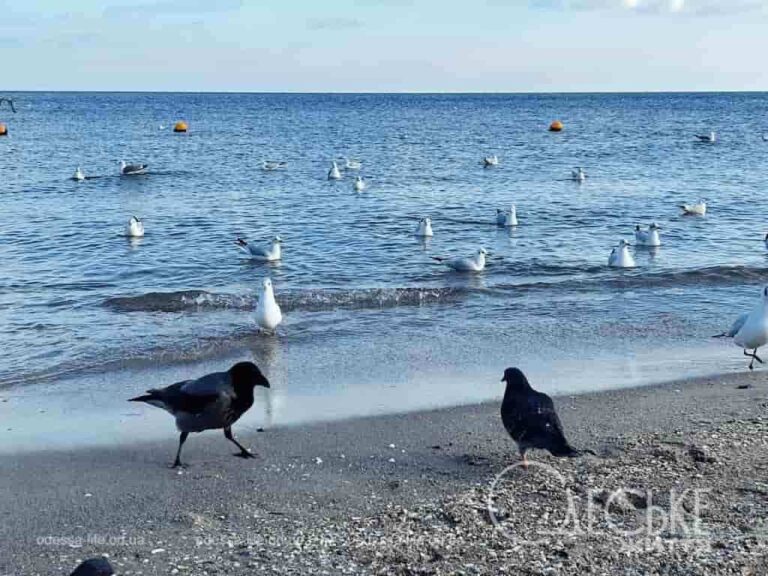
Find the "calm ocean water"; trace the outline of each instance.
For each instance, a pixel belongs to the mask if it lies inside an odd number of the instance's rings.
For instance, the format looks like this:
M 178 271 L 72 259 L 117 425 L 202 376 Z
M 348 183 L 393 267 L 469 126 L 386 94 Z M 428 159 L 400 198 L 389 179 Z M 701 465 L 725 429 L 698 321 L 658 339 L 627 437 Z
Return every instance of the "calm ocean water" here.
M 662 365 L 665 377 L 744 368 L 737 348 L 708 339 L 754 302 L 768 275 L 768 261 L 764 245 L 768 144 L 762 140 L 767 94 L 537 95 L 294 95 L 14 93 L 18 114 L 0 108 L 11 135 L 0 140 L 0 388 L 30 397 L 38 390 L 60 391 L 99 376 L 105 391 L 120 398 L 153 383 L 104 376 L 171 366 L 189 376 L 189 363 L 207 362 L 219 369 L 235 357 L 252 357 L 291 393 L 309 398 L 347 393 L 359 404 L 347 413 L 364 413 L 369 390 L 397 390 L 395 401 L 408 407 L 411 395 L 443 401 L 480 399 L 496 394 L 495 381 L 505 365 L 521 365 L 541 375 L 557 375 L 564 390 L 620 384 L 627 357 L 643 358 L 642 366 Z M 662 225 L 664 245 L 656 252 L 637 250 L 638 269 L 618 272 L 605 267 L 610 249 L 622 236 L 630 240 L 635 223 Z M 286 318 L 277 338 L 259 335 L 253 321 L 258 283 L 270 275 Z M 250 263 L 233 243 L 238 235 L 260 243 L 276 233 L 284 239 L 284 260 L 279 266 Z M 494 256 L 483 274 L 471 276 L 449 273 L 429 256 L 467 255 L 484 245 Z M 338 183 L 325 180 L 331 159 L 360 158 L 369 190 L 355 194 L 350 172 Z M 511 232 L 494 227 L 495 208 L 516 204 L 521 225 Z M 149 162 L 149 176 L 123 179 L 116 174 L 118 160 Z M 704 218 L 680 218 L 678 203 L 708 199 L 710 213 Z M 431 215 L 436 236 L 426 244 L 411 236 L 418 217 Z M 132 242 L 121 235 L 131 213 L 144 219 L 147 235 Z M 581 185 L 568 180 L 571 167 L 583 165 L 591 178 Z M 613 381 L 601 381 L 600 359 L 615 360 Z M 264 173 L 260 164 L 266 159 L 287 161 L 285 170 Z M 715 145 L 694 143 L 693 133 L 718 132 Z M 172 134 L 173 121 L 184 118 L 191 124 L 188 135 Z M 68 179 L 78 164 L 92 179 L 79 184 Z M 566 131 L 554 135 L 545 129 L 555 117 L 564 120 Z M 484 170 L 480 157 L 496 153 L 500 166 Z M 449 376 L 470 384 L 440 387 Z

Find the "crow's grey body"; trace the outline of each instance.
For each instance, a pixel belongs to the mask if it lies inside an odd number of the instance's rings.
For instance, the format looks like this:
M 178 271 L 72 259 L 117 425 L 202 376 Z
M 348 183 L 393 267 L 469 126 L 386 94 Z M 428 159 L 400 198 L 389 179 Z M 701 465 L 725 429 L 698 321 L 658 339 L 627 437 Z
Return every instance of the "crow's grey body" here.
M 197 379 L 179 382 L 161 389 L 151 389 L 144 395 L 129 400 L 140 401 L 163 409 L 174 416 L 177 428 L 181 433 L 179 448 L 174 466 L 181 466 L 180 457 L 181 447 L 189 433 L 215 429 L 223 429 L 226 437 L 241 449 L 240 456 L 247 457 L 252 455 L 232 437 L 231 427 L 254 403 L 253 390 L 255 386 L 263 386 L 269 388 L 269 382 L 252 362 L 242 362 L 235 365 L 227 371 L 212 373 Z

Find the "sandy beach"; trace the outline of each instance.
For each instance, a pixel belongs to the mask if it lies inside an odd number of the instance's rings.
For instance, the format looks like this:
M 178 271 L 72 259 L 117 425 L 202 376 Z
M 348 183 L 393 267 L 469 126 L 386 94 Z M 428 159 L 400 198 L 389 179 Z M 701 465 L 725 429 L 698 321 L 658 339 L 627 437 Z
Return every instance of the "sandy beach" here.
M 185 454 L 191 467 L 182 471 L 168 469 L 177 441 L 170 422 L 167 441 L 68 451 L 35 452 L 4 455 L 0 461 L 0 507 L 2 511 L 0 575 L 68 574 L 81 558 L 107 554 L 118 574 L 670 574 L 763 574 L 768 568 L 768 393 L 763 372 L 757 372 L 559 398 L 555 400 L 566 430 L 574 445 L 595 450 L 597 455 L 563 460 L 535 451 L 530 470 L 509 469 L 494 486 L 494 478 L 517 461 L 516 449 L 499 422 L 498 403 L 268 430 L 240 438 L 261 457 L 247 462 L 231 456 L 231 448 L 220 434 L 211 432 L 191 438 Z M 575 504 L 577 516 L 568 517 L 568 503 Z

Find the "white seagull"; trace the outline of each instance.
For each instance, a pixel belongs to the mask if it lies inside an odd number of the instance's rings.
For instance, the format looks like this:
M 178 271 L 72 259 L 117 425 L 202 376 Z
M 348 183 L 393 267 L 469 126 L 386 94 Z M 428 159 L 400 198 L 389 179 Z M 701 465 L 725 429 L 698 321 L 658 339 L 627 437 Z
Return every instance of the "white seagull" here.
M 282 315 L 281 310 L 275 299 L 272 283 L 270 278 L 265 278 L 262 283 L 262 288 L 257 305 L 256 314 L 256 322 L 263 330 L 274 332 L 275 328 L 282 322 Z
M 264 161 L 262 165 L 262 169 L 266 171 L 273 171 L 284 167 L 288 164 L 283 161 Z
M 433 235 L 432 225 L 431 224 L 432 222 L 430 217 L 425 217 L 420 220 L 416 230 L 415 235 L 421 237 L 432 237 Z
M 516 214 L 516 206 L 513 204 L 508 210 L 496 209 L 496 221 L 498 226 L 503 227 L 513 227 L 518 225 L 518 222 Z
M 125 233 L 127 237 L 138 238 L 143 237 L 145 232 L 143 222 L 139 218 L 135 216 L 131 216 L 126 227 Z
M 147 164 L 128 164 L 123 160 L 119 161 L 120 173 L 122 175 L 138 175 L 145 174 L 147 170 L 148 166 Z
M 740 315 L 733 324 L 729 331 L 715 337 L 732 337 L 735 344 L 742 348 L 744 355 L 751 358 L 749 369 L 753 371 L 755 359 L 762 364 L 763 360 L 757 355 L 757 350 L 768 342 L 768 287 L 764 287 L 762 291 L 760 303 L 751 312 Z M 752 353 L 747 352 L 752 349 Z
M 643 230 L 640 225 L 636 225 L 634 234 L 635 234 L 636 245 L 648 247 L 657 247 L 661 246 L 661 243 L 659 231 L 662 228 L 654 222 L 650 224 L 647 230 Z
M 713 130 L 707 135 L 695 135 L 695 137 L 699 140 L 697 141 L 708 143 L 715 143 L 716 139 L 716 134 Z
M 706 215 L 707 208 L 707 204 L 703 200 L 693 204 L 683 204 L 679 206 L 683 211 L 683 215 L 689 215 L 702 216 Z
M 571 175 L 572 180 L 580 182 L 584 182 L 586 180 L 587 176 L 585 172 L 582 167 L 578 167 L 572 170 Z
M 361 176 L 357 176 L 354 182 L 354 189 L 359 192 L 362 192 L 367 186 L 366 182 L 365 182 Z
M 460 258 L 449 260 L 439 257 L 431 257 L 439 262 L 443 263 L 454 271 L 465 272 L 479 272 L 484 270 L 486 263 L 486 259 L 487 251 L 481 247 L 474 257 L 466 258 Z
M 281 248 L 282 240 L 279 236 L 275 236 L 272 241 L 269 247 L 251 245 L 245 240 L 241 238 L 237 238 L 236 243 L 239 247 L 249 255 L 252 259 L 260 261 L 269 262 L 277 261 L 281 260 Z
M 358 160 L 351 159 L 347 159 L 345 163 L 345 168 L 348 170 L 360 170 L 362 165 L 362 163 Z
M 330 169 L 328 173 L 328 180 L 338 180 L 342 178 L 342 176 L 337 164 L 334 160 Z
M 72 179 L 76 181 L 85 181 L 86 177 L 84 173 L 80 167 L 77 167 L 73 175 Z
M 622 268 L 632 268 L 636 267 L 635 261 L 628 248 L 631 245 L 623 239 L 619 241 L 618 247 L 613 248 L 608 260 L 609 267 Z
M 496 166 L 499 164 L 499 160 L 497 155 L 493 155 L 491 156 L 487 156 L 483 158 L 483 162 L 484 166 L 488 167 L 492 166 Z

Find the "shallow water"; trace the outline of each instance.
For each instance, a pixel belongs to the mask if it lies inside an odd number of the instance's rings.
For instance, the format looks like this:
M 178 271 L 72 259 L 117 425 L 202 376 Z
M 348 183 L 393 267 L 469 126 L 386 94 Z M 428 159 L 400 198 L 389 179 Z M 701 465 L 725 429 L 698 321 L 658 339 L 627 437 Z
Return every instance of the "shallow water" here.
M 545 95 L 337 95 L 69 94 L 15 93 L 19 113 L 1 112 L 11 135 L 0 140 L 0 259 L 4 267 L 0 282 L 0 395 L 28 398 L 79 389 L 100 379 L 122 383 L 109 397 L 121 398 L 156 383 L 145 371 L 167 366 L 180 378 L 223 367 L 234 358 L 252 357 L 281 381 L 285 398 L 319 393 L 344 416 L 372 412 L 365 402 L 394 386 L 402 393 L 382 411 L 485 399 L 497 393 L 490 378 L 514 363 L 540 376 L 544 388 L 574 391 L 622 385 L 622 377 L 576 373 L 579 361 L 618 366 L 626 355 L 640 358 L 654 377 L 628 378 L 626 383 L 743 368 L 738 348 L 707 339 L 755 302 L 768 272 L 763 236 L 767 146 L 756 123 L 768 103 L 767 94 Z M 662 225 L 664 245 L 656 251 L 636 250 L 638 270 L 614 271 L 605 266 L 610 249 L 622 236 L 630 240 L 635 223 Z M 278 338 L 259 335 L 252 322 L 257 287 L 264 276 L 271 276 L 286 317 Z M 249 262 L 233 243 L 237 235 L 262 243 L 276 233 L 284 239 L 284 262 L 268 265 Z M 493 254 L 485 273 L 469 276 L 449 272 L 429 257 L 470 254 L 482 245 Z M 360 158 L 369 187 L 363 194 L 352 191 L 353 171 L 337 183 L 325 180 L 331 159 Z M 512 231 L 495 228 L 495 209 L 516 203 L 520 225 Z M 707 218 L 680 217 L 677 204 L 702 198 L 710 202 Z M 149 176 L 117 177 L 117 160 L 149 162 Z M 144 219 L 148 235 L 131 242 L 121 235 L 131 213 Z M 425 243 L 411 236 L 419 216 L 431 215 L 436 237 Z M 460 377 L 487 383 L 456 387 L 461 393 L 445 393 L 440 382 Z M 583 165 L 590 177 L 583 185 L 567 180 L 572 166 Z M 313 418 L 309 409 L 282 411 L 284 422 Z M 266 173 L 259 168 L 264 159 L 287 161 L 286 169 Z M 716 145 L 696 143 L 693 133 L 718 131 Z M 554 135 L 545 129 L 554 117 L 565 121 L 566 131 Z M 484 170 L 480 157 L 496 152 L 500 166 Z M 189 134 L 172 134 L 174 119 L 189 120 Z M 91 179 L 81 184 L 68 179 L 79 164 Z M 674 361 L 678 349 L 688 357 L 701 347 L 699 362 Z M 335 413 L 318 407 L 321 418 Z

